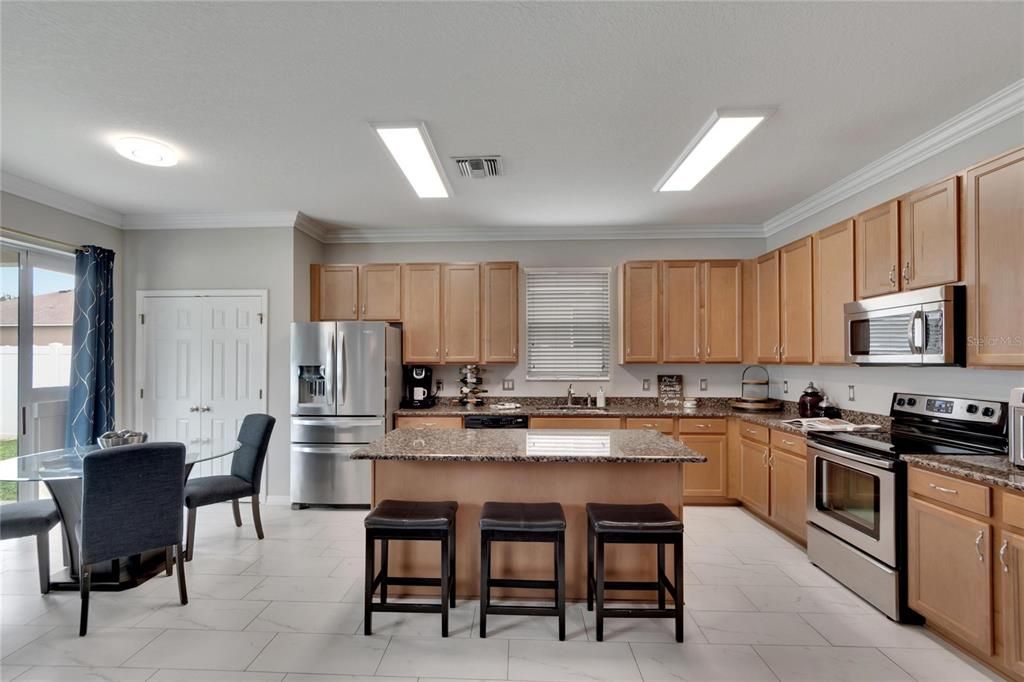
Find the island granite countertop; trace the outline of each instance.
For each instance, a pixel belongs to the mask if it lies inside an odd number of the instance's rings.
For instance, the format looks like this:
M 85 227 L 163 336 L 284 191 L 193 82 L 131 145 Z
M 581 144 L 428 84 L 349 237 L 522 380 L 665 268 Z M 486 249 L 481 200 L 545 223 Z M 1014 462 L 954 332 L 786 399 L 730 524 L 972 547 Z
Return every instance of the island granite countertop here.
M 543 398 L 510 398 L 508 401 L 521 403 L 521 407 L 509 410 L 496 409 L 493 402 L 474 407 L 462 406 L 445 397 L 434 407 L 423 409 L 402 408 L 395 412 L 396 416 L 411 417 L 463 417 L 469 415 L 484 415 L 546 417 L 590 417 L 735 418 L 797 435 L 805 435 L 803 431 L 782 421 L 799 418 L 796 403 L 787 400 L 783 404 L 783 408 L 777 411 L 755 412 L 738 410 L 730 406 L 731 398 L 700 398 L 696 408 L 662 407 L 655 398 L 610 398 L 606 408 L 600 411 L 593 409 L 577 412 L 557 408 L 558 404 L 564 404 L 565 398 Z M 842 417 L 854 423 L 865 424 L 880 424 L 885 431 L 889 429 L 889 416 L 845 410 Z
M 1009 458 L 1004 456 L 968 455 L 921 455 L 907 454 L 901 456 L 901 459 L 911 465 L 949 475 L 963 478 L 986 484 L 1024 492 L 1024 470 L 1010 463 Z
M 390 430 L 383 438 L 355 451 L 350 457 L 356 460 L 463 462 L 658 463 L 677 464 L 707 462 L 706 457 L 674 439 L 651 430 L 545 430 L 523 429 L 413 429 Z

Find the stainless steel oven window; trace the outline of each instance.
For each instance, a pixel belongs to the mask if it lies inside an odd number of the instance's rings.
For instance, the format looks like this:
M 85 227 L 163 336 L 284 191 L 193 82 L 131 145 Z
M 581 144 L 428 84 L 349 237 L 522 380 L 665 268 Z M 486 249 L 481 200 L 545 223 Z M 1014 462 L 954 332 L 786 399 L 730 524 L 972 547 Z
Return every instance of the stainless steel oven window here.
M 816 462 L 815 506 L 818 511 L 876 540 L 880 540 L 882 529 L 882 517 L 880 505 L 881 493 L 879 476 L 829 460 L 818 458 Z

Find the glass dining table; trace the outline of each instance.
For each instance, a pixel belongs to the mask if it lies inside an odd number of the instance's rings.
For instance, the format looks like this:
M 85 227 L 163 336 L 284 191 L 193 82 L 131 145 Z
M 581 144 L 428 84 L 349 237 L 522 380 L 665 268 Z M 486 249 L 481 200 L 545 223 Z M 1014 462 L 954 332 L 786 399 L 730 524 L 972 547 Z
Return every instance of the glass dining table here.
M 0 461 L 0 482 L 41 482 L 46 486 L 57 507 L 61 520 L 65 567 L 51 576 L 51 590 L 78 590 L 78 547 L 75 535 L 75 528 L 81 516 L 83 459 L 90 453 L 100 450 L 98 444 L 24 455 Z M 166 569 L 165 554 L 163 549 L 91 566 L 93 571 L 91 589 L 101 591 L 121 590 L 141 584 L 157 573 Z M 186 444 L 185 479 L 189 476 L 195 466 L 234 454 L 242 445 L 235 441 L 212 442 Z

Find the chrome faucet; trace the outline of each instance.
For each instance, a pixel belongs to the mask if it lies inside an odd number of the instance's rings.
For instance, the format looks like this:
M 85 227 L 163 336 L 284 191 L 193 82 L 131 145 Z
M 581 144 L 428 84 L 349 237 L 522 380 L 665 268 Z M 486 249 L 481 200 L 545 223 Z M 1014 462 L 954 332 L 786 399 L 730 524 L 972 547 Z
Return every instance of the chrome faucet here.
M 567 394 L 567 406 L 570 407 L 574 406 L 574 402 L 573 402 L 575 394 L 573 387 L 573 384 L 570 383 L 568 387 Z

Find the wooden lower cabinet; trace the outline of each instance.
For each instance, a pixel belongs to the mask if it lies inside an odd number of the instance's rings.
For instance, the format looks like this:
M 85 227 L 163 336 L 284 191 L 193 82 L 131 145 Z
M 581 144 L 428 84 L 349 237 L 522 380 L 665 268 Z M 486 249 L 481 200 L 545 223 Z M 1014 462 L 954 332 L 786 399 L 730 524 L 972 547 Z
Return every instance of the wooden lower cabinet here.
M 1001 587 L 1003 661 L 1007 667 L 1018 675 L 1024 677 L 1024 535 L 1003 530 L 1000 534 L 1000 548 L 998 552 Z
M 743 504 L 765 516 L 769 515 L 769 472 L 768 461 L 769 447 L 743 438 L 740 442 L 740 498 Z
M 988 523 L 916 498 L 911 497 L 908 502 L 908 605 L 925 617 L 930 625 L 934 625 L 985 655 L 993 654 L 993 625 L 992 526 Z
M 402 416 L 400 415 L 395 417 L 395 428 L 446 428 L 463 429 L 463 421 L 461 417 L 436 417 Z
M 727 496 L 727 434 L 700 435 L 696 434 L 679 435 L 679 440 L 687 446 L 706 457 L 708 462 L 683 465 L 684 474 L 683 481 L 684 497 L 719 497 L 723 498 Z
M 774 447 L 770 451 L 769 463 L 770 479 L 770 516 L 775 525 L 806 542 L 807 476 L 806 459 Z
M 529 429 L 593 429 L 602 430 L 617 429 L 621 427 L 621 420 L 617 417 L 530 417 L 529 424 Z

